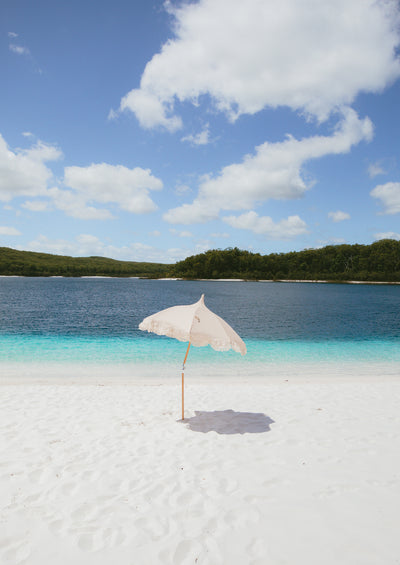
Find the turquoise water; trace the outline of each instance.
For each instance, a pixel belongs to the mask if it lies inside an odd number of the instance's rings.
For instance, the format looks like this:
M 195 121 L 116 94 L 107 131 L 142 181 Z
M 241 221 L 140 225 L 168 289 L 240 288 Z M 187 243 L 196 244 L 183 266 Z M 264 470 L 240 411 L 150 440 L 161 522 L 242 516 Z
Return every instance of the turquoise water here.
M 0 340 L 0 362 L 43 362 L 48 361 L 66 363 L 70 362 L 111 364 L 120 363 L 169 363 L 180 365 L 185 354 L 187 345 L 171 339 L 132 339 L 125 337 L 89 337 L 63 336 L 1 335 Z M 247 355 L 243 357 L 233 352 L 217 352 L 208 346 L 200 348 L 192 347 L 190 351 L 190 362 L 209 362 L 215 364 L 233 362 L 241 364 L 270 362 L 339 361 L 371 361 L 400 362 L 400 343 L 396 340 L 334 341 L 269 341 L 246 339 Z
M 191 349 L 190 362 L 226 363 L 231 361 L 241 366 L 250 363 L 320 361 L 368 361 L 400 362 L 400 287 L 392 286 L 265 283 L 158 281 L 130 279 L 56 279 L 0 278 L 0 362 L 70 362 L 112 364 L 119 363 L 165 363 L 181 364 L 187 344 L 139 331 L 138 325 L 144 317 L 169 306 L 196 302 L 204 292 L 207 306 L 228 321 L 245 341 L 249 353 L 244 358 L 233 352 L 215 352 L 209 347 Z

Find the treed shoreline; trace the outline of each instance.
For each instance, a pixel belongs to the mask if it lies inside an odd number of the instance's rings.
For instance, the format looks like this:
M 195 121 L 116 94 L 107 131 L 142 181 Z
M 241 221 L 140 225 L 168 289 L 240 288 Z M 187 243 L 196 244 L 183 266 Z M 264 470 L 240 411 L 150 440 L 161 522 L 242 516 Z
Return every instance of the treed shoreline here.
M 146 262 L 120 261 L 102 257 L 73 257 L 16 250 L 4 247 L 0 247 L 0 276 L 51 277 L 114 277 L 167 278 L 186 279 L 294 282 L 330 282 L 383 284 L 400 283 L 400 241 L 385 239 L 369 245 L 338 245 L 295 252 L 263 255 L 236 248 L 209 251 L 189 257 L 173 265 L 169 264 Z

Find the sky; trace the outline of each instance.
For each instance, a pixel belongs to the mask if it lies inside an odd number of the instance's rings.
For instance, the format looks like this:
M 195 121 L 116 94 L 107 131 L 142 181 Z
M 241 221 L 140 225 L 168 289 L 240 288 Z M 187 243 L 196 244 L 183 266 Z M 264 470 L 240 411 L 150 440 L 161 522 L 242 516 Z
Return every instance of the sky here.
M 67 0 L 1 0 L 0 17 L 0 246 L 74 256 L 104 256 L 124 260 L 172 263 L 206 250 L 236 247 L 263 254 L 286 252 L 346 243 L 370 244 L 382 238 L 400 239 L 400 10 L 397 0 L 182 0 Z

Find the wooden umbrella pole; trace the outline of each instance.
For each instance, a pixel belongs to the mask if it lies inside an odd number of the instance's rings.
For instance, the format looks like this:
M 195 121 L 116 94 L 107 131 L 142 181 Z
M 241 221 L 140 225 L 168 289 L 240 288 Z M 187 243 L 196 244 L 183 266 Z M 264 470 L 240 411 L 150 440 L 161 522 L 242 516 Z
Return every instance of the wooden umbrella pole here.
M 190 340 L 187 348 L 185 357 L 183 362 L 182 375 L 182 420 L 184 420 L 184 374 L 185 366 L 189 351 L 191 345 Z

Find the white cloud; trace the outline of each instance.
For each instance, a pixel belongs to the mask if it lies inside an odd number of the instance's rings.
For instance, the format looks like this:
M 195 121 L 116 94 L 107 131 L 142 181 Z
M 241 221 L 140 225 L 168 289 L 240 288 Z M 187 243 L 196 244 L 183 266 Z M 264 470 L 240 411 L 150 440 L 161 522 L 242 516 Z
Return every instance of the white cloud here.
M 171 234 L 176 235 L 180 237 L 187 238 L 192 238 L 193 236 L 193 234 L 191 232 L 187 231 L 179 231 L 175 229 L 171 229 L 169 230 Z
M 374 235 L 375 239 L 377 240 L 388 239 L 400 240 L 400 234 L 395 232 L 382 232 Z
M 225 232 L 221 233 L 219 232 L 215 232 L 210 234 L 210 237 L 215 238 L 229 238 L 230 236 L 230 234 Z
M 62 239 L 51 239 L 44 235 L 40 235 L 28 244 L 28 250 L 42 252 L 72 256 L 96 256 L 111 257 L 115 259 L 130 261 L 139 261 L 169 263 L 173 263 L 187 256 L 189 252 L 186 250 L 173 248 L 165 250 L 156 248 L 140 242 L 133 242 L 128 245 L 120 247 L 104 243 L 96 236 L 89 234 L 81 234 L 70 240 Z
M 210 136 L 209 125 L 207 124 L 203 130 L 199 133 L 195 135 L 192 134 L 181 138 L 181 141 L 188 142 L 192 145 L 207 145 L 210 141 Z
M 316 136 L 299 140 L 289 136 L 285 141 L 276 143 L 265 143 L 257 147 L 255 154 L 245 156 L 242 162 L 225 166 L 217 177 L 206 177 L 200 185 L 198 195 L 192 204 L 186 204 L 166 212 L 164 219 L 170 223 L 188 224 L 205 222 L 217 218 L 220 210 L 229 210 L 252 209 L 257 203 L 271 199 L 293 199 L 301 197 L 310 186 L 302 177 L 302 166 L 309 160 L 332 154 L 348 153 L 352 146 L 363 140 L 371 140 L 373 133 L 373 126 L 368 118 L 361 120 L 353 110 L 347 109 L 333 136 Z
M 384 214 L 395 214 L 400 212 L 400 182 L 390 182 L 385 184 L 376 186 L 370 193 L 373 198 L 379 199 L 384 207 Z
M 13 227 L 5 226 L 0 226 L 0 235 L 11 236 L 17 236 L 22 235 L 20 231 Z
M 22 149 L 11 150 L 8 146 L 4 139 L 0 133 L 0 200 L 8 202 L 16 197 L 25 196 L 41 196 L 46 195 L 48 183 L 53 177 L 52 171 L 44 164 L 50 161 L 54 161 L 60 159 L 62 155 L 61 151 L 53 145 L 49 145 L 39 141 L 29 149 L 22 150 Z
M 278 222 L 274 222 L 270 216 L 259 216 L 253 210 L 236 217 L 231 215 L 222 219 L 233 228 L 249 230 L 256 234 L 265 236 L 272 239 L 290 239 L 308 233 L 306 224 L 298 215 L 292 216 Z
M 150 170 L 138 167 L 130 169 L 121 165 L 111 165 L 103 163 L 93 164 L 87 167 L 65 167 L 64 184 L 76 191 L 67 195 L 70 200 L 75 196 L 87 202 L 97 202 L 105 204 L 112 203 L 118 204 L 121 209 L 138 214 L 145 214 L 153 211 L 158 208 L 149 196 L 149 191 L 162 189 L 163 185 L 161 180 L 152 175 Z
M 18 35 L 18 34 L 14 32 L 8 32 L 8 37 L 13 38 L 13 39 L 19 36 Z
M 26 201 L 23 205 L 22 203 L 22 207 L 30 211 L 35 212 L 40 212 L 48 210 L 50 204 L 46 201 L 39 200 L 35 200 L 33 201 Z
M 61 239 L 51 239 L 44 235 L 39 235 L 36 240 L 31 241 L 28 245 L 29 250 L 34 251 L 65 255 L 79 256 L 96 255 L 101 255 L 101 250 L 103 249 L 103 245 L 97 237 L 93 236 L 89 236 L 85 234 L 81 234 L 72 241 Z
M 121 100 L 120 111 L 129 110 L 135 113 L 142 127 L 148 129 L 155 127 L 162 127 L 171 132 L 176 131 L 182 127 L 182 122 L 180 118 L 175 116 L 168 116 L 171 112 L 172 106 L 165 98 L 161 104 L 157 96 L 148 92 L 143 92 L 139 90 L 132 90 Z M 108 116 L 113 119 L 117 114 L 112 110 Z
M 386 173 L 386 172 L 382 167 L 379 162 L 368 165 L 368 174 L 370 178 L 373 178 L 379 175 L 387 174 Z
M 339 211 L 340 210 L 333 212 L 329 212 L 328 215 L 332 220 L 334 222 L 339 222 L 350 219 L 350 214 L 346 213 L 347 212 Z
M 18 45 L 14 44 L 10 44 L 9 47 L 10 51 L 18 55 L 23 55 L 30 56 L 30 52 L 28 48 Z
M 113 219 L 114 217 L 108 209 L 100 208 L 96 208 L 93 206 L 88 205 L 86 196 L 70 190 L 62 190 L 56 187 L 54 187 L 48 190 L 48 196 L 52 198 L 54 205 L 57 209 L 62 210 L 67 215 L 78 219 L 87 220 L 102 220 Z
M 180 184 L 175 187 L 175 193 L 179 196 L 191 191 L 191 188 L 187 185 Z
M 197 223 L 204 223 L 218 218 L 220 208 L 215 203 L 215 205 L 210 201 L 209 203 L 205 198 L 200 201 L 200 199 L 196 199 L 192 204 L 183 204 L 182 206 L 169 210 L 163 215 L 163 219 L 169 223 L 176 224 L 191 225 Z
M 47 207 L 43 197 L 53 201 L 55 207 L 76 218 L 104 220 L 115 217 L 103 206 L 109 204 L 117 204 L 121 209 L 138 214 L 142 214 L 154 211 L 157 207 L 150 197 L 148 192 L 162 190 L 162 181 L 151 174 L 150 170 L 138 167 L 130 169 L 121 165 L 93 164 L 87 167 L 65 167 L 64 172 L 64 184 L 67 188 L 54 187 L 49 188 L 50 182 L 54 182 L 54 177 L 50 168 L 46 166 L 46 162 L 58 160 L 62 157 L 62 153 L 57 147 L 39 141 L 27 149 L 11 150 L 0 133 L 0 201 L 7 202 L 17 197 L 42 197 L 40 201 L 27 200 L 22 206 L 31 211 L 42 211 Z M 94 207 L 96 203 L 102 207 Z
M 147 64 L 141 78 L 140 87 L 132 90 L 121 100 L 120 111 L 131 110 L 144 128 L 159 126 L 175 132 L 182 125 L 180 117 L 174 114 L 178 102 L 188 101 L 197 104 L 201 95 L 209 95 L 215 107 L 233 121 L 242 114 L 254 114 L 266 107 L 286 106 L 324 121 L 334 109 L 350 104 L 360 92 L 378 92 L 400 76 L 400 64 L 395 54 L 399 42 L 397 1 L 336 0 L 332 2 L 285 0 L 278 3 L 259 0 L 201 0 L 176 6 L 166 3 L 175 21 L 174 29 L 175 37 L 164 44 L 159 52 Z
M 329 245 L 338 245 L 345 244 L 346 240 L 343 238 L 337 238 L 333 237 L 325 240 L 318 240 L 316 243 L 316 248 L 320 248 L 325 247 Z

